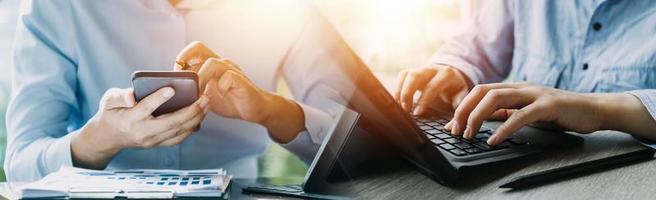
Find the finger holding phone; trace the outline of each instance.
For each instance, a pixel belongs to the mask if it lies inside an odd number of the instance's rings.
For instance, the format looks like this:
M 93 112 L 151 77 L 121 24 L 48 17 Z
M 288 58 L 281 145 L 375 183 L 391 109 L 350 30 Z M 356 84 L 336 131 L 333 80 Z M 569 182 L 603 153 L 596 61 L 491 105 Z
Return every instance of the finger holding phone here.
M 156 117 L 152 115 L 155 110 L 174 96 L 175 92 L 172 87 L 164 87 L 145 97 L 137 103 L 132 89 L 121 89 L 113 88 L 106 91 L 100 102 L 98 111 L 80 131 L 79 134 L 74 135 L 71 144 L 71 149 L 73 160 L 75 166 L 102 170 L 117 153 L 126 148 L 147 148 L 176 145 L 180 143 L 191 134 L 204 118 L 208 108 L 208 101 L 207 97 L 202 96 L 192 104 L 174 112 L 160 115 Z
M 176 59 L 175 70 L 188 70 L 197 71 L 199 78 L 199 83 L 201 90 L 209 99 L 209 106 L 211 111 L 220 116 L 239 119 L 259 124 L 267 128 L 270 135 L 275 141 L 283 143 L 289 142 L 296 137 L 296 135 L 305 129 L 305 120 L 303 111 L 300 106 L 293 101 L 273 93 L 261 89 L 245 76 L 240 67 L 230 60 L 221 58 L 209 48 L 200 42 L 192 42 L 180 52 Z

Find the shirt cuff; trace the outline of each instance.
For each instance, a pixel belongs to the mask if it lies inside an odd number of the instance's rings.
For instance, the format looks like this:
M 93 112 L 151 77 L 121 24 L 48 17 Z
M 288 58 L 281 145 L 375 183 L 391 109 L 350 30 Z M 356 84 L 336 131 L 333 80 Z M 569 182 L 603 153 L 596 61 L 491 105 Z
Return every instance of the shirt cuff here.
M 311 163 L 322 142 L 326 135 L 333 120 L 331 116 L 324 112 L 313 107 L 298 103 L 304 113 L 306 130 L 301 132 L 291 141 L 285 144 L 280 145 L 294 153 L 302 159 L 307 164 Z
M 644 90 L 638 90 L 628 91 L 627 93 L 631 94 L 639 98 L 642 103 L 648 111 L 654 120 L 656 120 L 656 89 L 646 89 Z
M 71 150 L 71 142 L 73 135 L 78 134 L 80 131 L 74 131 L 60 138 L 54 140 L 45 150 L 45 157 L 48 162 L 45 162 L 44 166 L 46 174 L 58 171 L 62 166 L 72 167 L 73 165 Z
M 485 80 L 481 79 L 482 75 L 481 71 L 479 71 L 477 67 L 469 63 L 458 57 L 453 55 L 440 53 L 439 52 L 433 56 L 426 65 L 431 65 L 429 66 L 440 64 L 450 66 L 455 68 L 461 71 L 471 80 L 473 85 L 482 84 Z

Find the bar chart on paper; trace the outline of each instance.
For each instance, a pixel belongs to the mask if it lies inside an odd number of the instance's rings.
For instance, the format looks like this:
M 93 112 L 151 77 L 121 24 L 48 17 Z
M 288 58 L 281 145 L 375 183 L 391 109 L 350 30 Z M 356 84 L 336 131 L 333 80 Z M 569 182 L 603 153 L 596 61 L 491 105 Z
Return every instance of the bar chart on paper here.
M 226 171 L 222 169 L 202 170 L 136 170 L 114 171 L 99 171 L 76 168 L 64 167 L 57 172 L 49 175 L 43 179 L 18 188 L 16 196 L 20 198 L 46 198 L 57 197 L 80 198 L 113 198 L 117 197 L 138 198 L 162 198 L 185 197 L 222 197 L 230 184 L 231 176 L 227 175 Z

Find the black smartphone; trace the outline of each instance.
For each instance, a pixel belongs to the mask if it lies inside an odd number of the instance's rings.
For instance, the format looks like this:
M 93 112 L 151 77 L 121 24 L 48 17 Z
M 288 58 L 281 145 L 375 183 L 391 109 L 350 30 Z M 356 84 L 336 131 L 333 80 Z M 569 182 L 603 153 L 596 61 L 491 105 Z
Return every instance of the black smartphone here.
M 192 104 L 199 98 L 199 94 L 198 77 L 196 73 L 192 71 L 135 71 L 132 76 L 132 84 L 134 91 L 136 101 L 138 102 L 147 96 L 164 87 L 172 87 L 175 91 L 174 96 L 155 110 L 152 114 L 153 116 L 157 116 L 168 113 L 173 112 Z

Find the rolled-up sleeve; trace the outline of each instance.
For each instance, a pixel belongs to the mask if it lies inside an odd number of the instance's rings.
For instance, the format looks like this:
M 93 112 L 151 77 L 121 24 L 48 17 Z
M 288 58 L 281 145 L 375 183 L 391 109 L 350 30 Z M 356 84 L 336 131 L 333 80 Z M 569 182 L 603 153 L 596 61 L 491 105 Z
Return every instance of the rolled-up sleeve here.
M 303 110 L 305 117 L 306 131 L 301 132 L 293 141 L 282 146 L 294 153 L 307 163 L 311 162 L 324 138 L 334 123 L 335 119 L 346 103 L 354 88 L 349 81 L 345 81 L 345 77 L 341 69 L 343 65 L 350 66 L 361 64 L 358 59 L 331 24 L 319 12 L 313 12 L 294 44 L 288 53 L 283 63 L 282 74 L 287 82 L 292 94 Z
M 640 100 L 644 106 L 648 111 L 654 120 L 656 120 L 656 89 L 645 89 L 643 90 L 638 90 L 628 91 L 627 93 L 631 94 L 635 96 L 640 99 Z
M 77 109 L 76 91 L 77 87 L 76 68 L 69 51 L 59 47 L 69 47 L 73 45 L 61 36 L 50 31 L 68 26 L 63 20 L 65 13 L 69 13 L 66 6 L 52 5 L 57 3 L 53 1 L 23 1 L 21 7 L 13 52 L 14 60 L 12 90 L 12 97 L 8 108 L 6 121 L 8 133 L 8 142 L 4 165 L 9 181 L 30 181 L 39 179 L 48 174 L 57 170 L 62 166 L 72 166 L 72 162 L 70 144 L 71 138 L 75 133 L 71 130 L 72 114 Z
M 295 152 L 307 165 L 311 162 L 319 148 L 319 144 L 321 144 L 324 137 L 329 129 L 333 124 L 333 118 L 326 113 L 316 108 L 302 104 L 300 104 L 305 116 L 305 124 L 306 130 L 298 134 L 297 137 L 290 142 L 281 145 L 290 151 Z
M 451 66 L 457 68 L 470 78 L 474 84 L 478 84 L 502 81 L 509 73 L 512 66 L 512 54 L 514 46 L 513 33 L 513 25 L 512 2 L 503 0 L 491 0 L 489 1 L 480 1 L 483 5 L 482 10 L 464 24 L 466 24 L 463 32 L 456 34 L 451 38 L 429 59 L 425 65 L 432 65 L 441 64 Z

